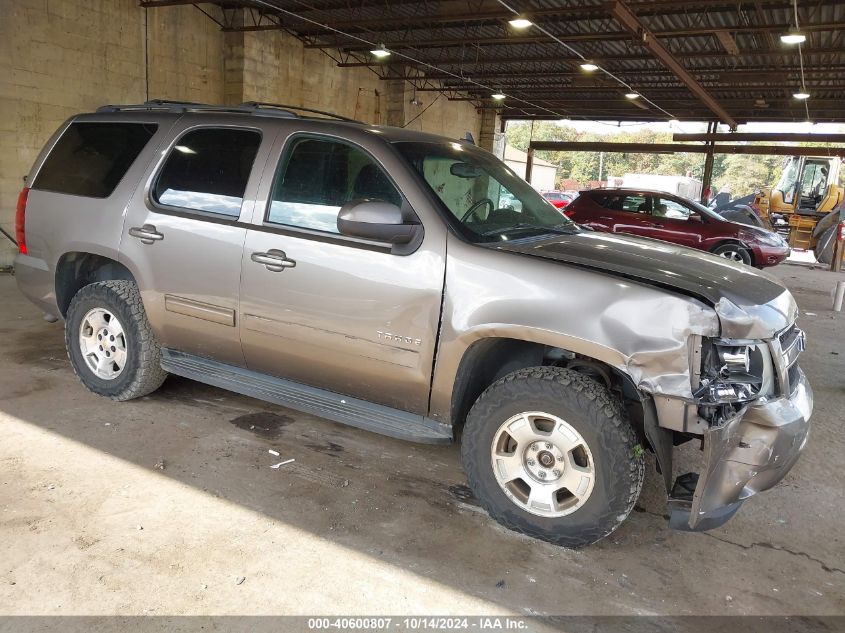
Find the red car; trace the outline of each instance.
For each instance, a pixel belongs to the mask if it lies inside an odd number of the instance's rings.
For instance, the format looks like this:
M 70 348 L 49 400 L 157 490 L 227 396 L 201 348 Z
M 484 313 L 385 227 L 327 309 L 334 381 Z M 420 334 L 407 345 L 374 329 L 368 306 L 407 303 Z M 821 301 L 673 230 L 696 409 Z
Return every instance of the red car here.
M 558 209 L 563 208 L 570 204 L 571 202 L 576 196 L 565 192 L 555 191 L 547 191 L 540 194 L 549 202 Z
M 791 251 L 781 235 L 761 228 L 729 221 L 702 205 L 678 196 L 661 192 L 613 188 L 584 191 L 566 207 L 565 215 L 581 225 L 599 231 L 626 233 L 665 241 L 710 252 L 732 260 L 759 267 L 773 266 L 785 260 Z

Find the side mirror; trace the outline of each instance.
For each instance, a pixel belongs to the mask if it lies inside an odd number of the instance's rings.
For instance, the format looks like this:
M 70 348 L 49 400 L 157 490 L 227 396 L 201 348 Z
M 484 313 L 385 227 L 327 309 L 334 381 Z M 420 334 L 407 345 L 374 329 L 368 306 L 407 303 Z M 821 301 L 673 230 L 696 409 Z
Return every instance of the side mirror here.
M 399 207 L 391 203 L 376 200 L 358 199 L 349 202 L 340 208 L 337 219 L 337 226 L 339 233 L 346 236 L 396 244 L 406 244 L 412 241 L 423 228 L 419 223 L 406 223 Z
M 695 221 L 701 223 L 703 223 L 703 218 L 701 214 L 697 213 L 691 213 L 688 217 L 689 222 L 690 221 Z

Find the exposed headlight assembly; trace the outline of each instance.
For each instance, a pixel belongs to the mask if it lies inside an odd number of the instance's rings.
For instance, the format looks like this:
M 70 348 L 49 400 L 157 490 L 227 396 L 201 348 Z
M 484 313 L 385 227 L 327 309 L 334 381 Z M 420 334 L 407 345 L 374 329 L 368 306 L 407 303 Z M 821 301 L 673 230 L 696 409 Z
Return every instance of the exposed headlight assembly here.
M 771 246 L 784 246 L 787 244 L 780 235 L 776 233 L 772 233 L 764 231 L 757 232 L 749 233 L 743 232 L 741 238 L 747 241 L 755 241 Z
M 771 386 L 771 371 L 767 371 L 771 364 L 767 346 L 763 342 L 751 341 L 708 340 L 704 342 L 702 353 L 702 365 L 699 386 L 694 395 L 703 404 L 722 404 L 747 402 L 767 393 Z

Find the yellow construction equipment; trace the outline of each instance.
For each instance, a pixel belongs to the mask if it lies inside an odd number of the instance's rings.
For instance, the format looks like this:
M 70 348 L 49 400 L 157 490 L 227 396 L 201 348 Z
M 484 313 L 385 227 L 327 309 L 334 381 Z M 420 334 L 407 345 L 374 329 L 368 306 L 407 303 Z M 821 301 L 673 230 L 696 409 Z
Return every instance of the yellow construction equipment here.
M 788 237 L 789 246 L 798 249 L 813 250 L 818 260 L 829 264 L 837 225 L 844 206 L 845 194 L 845 170 L 842 166 L 842 158 L 827 156 L 790 156 L 785 158 L 780 179 L 773 188 L 764 188 L 757 193 L 753 205 L 763 218 L 767 218 L 774 229 Z

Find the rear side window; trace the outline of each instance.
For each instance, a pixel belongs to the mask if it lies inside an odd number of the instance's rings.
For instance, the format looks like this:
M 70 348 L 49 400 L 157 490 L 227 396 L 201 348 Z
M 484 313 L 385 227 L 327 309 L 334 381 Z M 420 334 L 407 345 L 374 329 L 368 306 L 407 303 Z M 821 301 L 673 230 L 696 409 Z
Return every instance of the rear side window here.
M 111 194 L 157 129 L 157 125 L 137 123 L 74 122 L 70 124 L 50 152 L 37 175 L 32 188 L 60 193 L 96 198 L 106 198 Z
M 601 197 L 597 196 L 593 198 L 597 203 L 610 210 L 649 214 L 650 210 L 649 198 L 642 195 L 607 194 Z
M 259 131 L 242 129 L 207 128 L 188 132 L 177 141 L 167 159 L 153 188 L 152 198 L 160 204 L 235 217 L 239 216 L 246 187 L 261 140 Z

